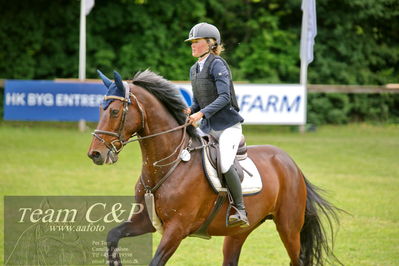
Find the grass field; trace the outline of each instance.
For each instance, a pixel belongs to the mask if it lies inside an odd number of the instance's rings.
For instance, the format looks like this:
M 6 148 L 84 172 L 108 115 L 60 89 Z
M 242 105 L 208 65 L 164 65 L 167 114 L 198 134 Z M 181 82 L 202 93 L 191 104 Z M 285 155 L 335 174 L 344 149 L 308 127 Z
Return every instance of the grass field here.
M 322 126 L 315 132 L 300 134 L 292 131 L 285 127 L 243 127 L 249 144 L 271 144 L 281 147 L 291 155 L 312 183 L 328 191 L 327 198 L 334 204 L 350 213 L 341 215 L 341 225 L 338 232 L 335 245 L 335 253 L 345 265 L 399 265 L 399 125 L 377 125 L 358 124 L 343 126 Z M 81 133 L 71 126 L 55 126 L 51 124 L 30 127 L 1 122 L 0 129 L 1 154 L 0 159 L 0 189 L 2 195 L 133 195 L 133 188 L 140 171 L 140 152 L 137 144 L 129 144 L 122 153 L 117 164 L 110 166 L 96 166 L 85 156 L 91 140 L 89 132 Z M 289 261 L 273 223 L 269 221 L 256 230 L 249 238 L 244 246 L 240 261 L 240 265 L 288 265 Z M 222 261 L 222 237 L 215 237 L 208 241 L 192 238 L 185 239 L 170 261 L 168 265 L 220 265 Z M 3 230 L 1 230 L 1 259 L 0 264 L 3 264 Z M 1 200 L 1 227 L 3 228 L 4 206 Z M 159 241 L 159 233 L 154 235 L 154 247 Z

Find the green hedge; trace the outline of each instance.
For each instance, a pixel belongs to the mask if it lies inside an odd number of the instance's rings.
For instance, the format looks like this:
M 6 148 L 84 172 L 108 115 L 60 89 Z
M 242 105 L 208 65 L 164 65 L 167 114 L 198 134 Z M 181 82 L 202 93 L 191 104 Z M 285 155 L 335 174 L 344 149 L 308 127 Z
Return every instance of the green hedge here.
M 174 0 L 96 0 L 94 8 L 87 17 L 87 78 L 97 78 L 96 69 L 100 68 L 108 76 L 115 68 L 126 78 L 131 78 L 136 71 L 149 68 L 171 80 L 189 80 L 188 70 L 195 60 L 191 55 L 191 48 L 183 42 L 192 26 L 202 20 L 219 26 L 226 50 L 224 54 L 232 69 L 235 80 L 263 83 L 298 83 L 300 66 L 299 45 L 302 13 L 299 0 L 205 0 L 201 1 L 191 0 L 178 1 Z M 336 84 L 379 85 L 399 82 L 399 36 L 398 32 L 399 24 L 398 0 L 326 0 L 317 2 L 317 22 L 318 26 L 314 49 L 314 60 L 309 67 L 308 80 L 310 84 Z M 79 18 L 80 0 L 19 0 L 15 1 L 2 1 L 2 12 L 0 18 L 0 79 L 33 79 L 78 78 L 79 40 Z
M 188 69 L 195 60 L 191 55 L 191 50 L 183 41 L 194 24 L 203 21 L 216 24 L 222 30 L 222 39 L 226 49 L 224 56 L 231 66 L 235 80 L 263 83 L 298 83 L 300 66 L 299 49 L 301 16 L 300 1 L 296 0 L 281 1 L 277 0 L 206 0 L 202 1 L 192 0 L 179 1 L 171 0 L 96 0 L 95 6 L 87 18 L 87 78 L 97 78 L 96 69 L 100 68 L 107 75 L 115 68 L 128 80 L 136 71 L 149 68 L 171 80 L 188 80 Z M 308 82 L 314 84 L 356 84 L 361 85 L 398 83 L 399 71 L 399 23 L 398 0 L 326 0 L 317 2 L 317 15 L 318 33 L 315 40 L 314 60 L 309 67 Z M 16 1 L 2 1 L 2 13 L 0 17 L 0 79 L 35 79 L 76 78 L 78 74 L 79 42 L 79 18 L 80 0 L 59 0 L 55 1 L 41 0 L 20 0 Z M 357 121 L 399 122 L 399 95 L 385 94 L 334 94 L 312 93 L 308 95 L 308 122 L 314 124 L 334 123 L 339 124 Z M 3 116 L 3 95 L 0 91 L 0 120 Z
M 376 94 L 358 94 L 336 93 L 308 93 L 308 103 L 307 107 L 308 113 L 307 123 L 318 125 L 327 124 L 343 124 L 351 122 L 370 122 L 393 123 L 399 123 L 399 94 L 390 94 L 386 93 Z

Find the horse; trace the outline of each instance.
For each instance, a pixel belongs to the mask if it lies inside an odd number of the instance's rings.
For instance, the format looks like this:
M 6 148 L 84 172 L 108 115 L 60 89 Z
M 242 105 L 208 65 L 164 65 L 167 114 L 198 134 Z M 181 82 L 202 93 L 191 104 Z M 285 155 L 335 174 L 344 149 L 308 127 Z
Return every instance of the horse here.
M 142 161 L 141 174 L 135 186 L 135 201 L 145 205 L 145 193 L 150 191 L 153 195 L 155 211 L 163 230 L 161 240 L 149 265 L 165 265 L 184 239 L 198 230 L 204 222 L 213 208 L 217 196 L 206 179 L 202 165 L 200 149 L 192 149 L 189 160 L 181 160 L 180 152 L 187 147 L 200 147 L 201 143 L 196 128 L 186 123 L 186 116 L 183 111 L 186 107 L 174 84 L 148 69 L 137 73 L 131 82 L 124 82 L 118 73 L 114 72 L 114 82 L 99 72 L 108 91 L 103 104 L 98 125 L 87 154 L 95 164 L 114 164 L 118 159 L 118 154 L 127 143 L 138 140 L 141 149 Z M 290 259 L 290 265 L 322 265 L 334 261 L 340 263 L 332 251 L 333 239 L 328 240 L 329 233 L 333 234 L 334 226 L 339 220 L 337 208 L 322 197 L 319 188 L 310 183 L 290 156 L 281 149 L 271 145 L 248 146 L 247 153 L 258 169 L 264 186 L 258 194 L 244 197 L 250 227 L 227 227 L 225 221 L 228 202 L 224 202 L 207 229 L 209 236 L 224 236 L 223 253 L 223 265 L 237 265 L 242 247 L 249 234 L 267 220 L 273 220 Z M 110 230 L 107 237 L 108 259 L 110 266 L 121 265 L 121 260 L 117 250 L 119 240 L 124 237 L 132 237 L 157 231 L 147 211 L 134 214 L 125 222 Z M 326 230 L 322 222 L 321 217 L 325 217 L 331 230 Z

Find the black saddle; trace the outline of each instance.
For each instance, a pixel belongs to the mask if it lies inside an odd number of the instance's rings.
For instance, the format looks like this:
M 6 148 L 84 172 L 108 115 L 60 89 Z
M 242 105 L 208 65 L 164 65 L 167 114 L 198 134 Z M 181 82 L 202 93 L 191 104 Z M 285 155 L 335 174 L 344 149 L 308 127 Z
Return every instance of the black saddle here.
M 206 148 L 204 149 L 204 153 L 205 153 L 212 166 L 217 170 L 218 176 L 221 181 L 223 181 L 223 176 L 221 171 L 220 162 L 220 155 L 219 144 L 217 139 L 210 135 L 206 135 L 202 137 L 203 144 L 206 144 Z M 243 137 L 242 135 L 233 165 L 235 168 L 240 178 L 241 183 L 242 182 L 244 175 L 243 169 L 240 164 L 239 161 L 247 159 L 247 148 L 244 135 Z

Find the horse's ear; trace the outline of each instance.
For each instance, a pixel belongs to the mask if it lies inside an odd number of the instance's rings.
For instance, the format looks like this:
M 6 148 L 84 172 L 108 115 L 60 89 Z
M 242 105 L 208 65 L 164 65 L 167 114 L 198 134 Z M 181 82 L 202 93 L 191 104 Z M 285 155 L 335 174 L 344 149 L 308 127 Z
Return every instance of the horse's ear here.
M 116 71 L 114 71 L 114 75 L 115 83 L 118 89 L 122 92 L 124 93 L 121 95 L 125 95 L 125 87 L 124 87 L 121 75 Z
M 109 87 L 112 83 L 112 81 L 105 76 L 101 71 L 97 69 L 97 72 L 99 76 L 102 80 L 104 84 L 108 89 Z

